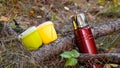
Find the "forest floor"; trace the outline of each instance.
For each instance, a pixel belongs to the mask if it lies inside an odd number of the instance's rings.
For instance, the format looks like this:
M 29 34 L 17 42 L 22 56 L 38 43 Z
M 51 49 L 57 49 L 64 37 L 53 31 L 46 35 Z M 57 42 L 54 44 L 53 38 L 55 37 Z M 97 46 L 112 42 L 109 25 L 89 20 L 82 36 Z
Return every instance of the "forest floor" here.
M 96 0 L 89 0 L 91 1 L 83 0 L 18 0 L 1 0 L 0 3 L 0 20 L 9 23 L 9 25 L 16 30 L 19 25 L 20 29 L 24 29 L 22 31 L 18 31 L 17 34 L 18 35 L 25 30 L 31 26 L 37 26 L 42 23 L 46 21 L 52 21 L 55 25 L 55 26 L 58 36 L 63 36 L 67 33 L 73 31 L 73 27 L 71 21 L 71 16 L 82 12 L 86 13 L 87 21 L 88 19 L 88 24 L 91 26 L 95 26 L 101 24 L 108 23 L 106 22 L 111 22 L 117 20 L 120 16 L 119 10 L 119 5 L 114 7 L 115 3 L 108 1 L 107 1 L 104 3 L 98 4 L 98 1 Z M 107 52 L 120 52 L 119 48 L 120 42 L 119 44 L 120 38 L 120 36 L 118 32 L 113 33 L 113 34 L 96 39 L 96 41 L 97 47 L 101 47 L 106 49 Z M 13 56 L 8 57 L 8 55 L 6 55 L 4 59 L 3 57 L 1 61 L 0 60 L 0 66 L 4 66 L 5 68 L 9 68 L 10 64 L 6 62 L 9 60 L 7 60 L 5 59 L 12 59 Z M 1 49 L 0 50 L 0 54 L 2 55 L 7 54 L 6 50 L 7 49 L 9 48 L 8 52 L 9 51 L 13 48 L 10 47 L 13 47 L 13 43 L 9 43 L 9 45 L 7 45 L 1 42 L 1 45 L 5 45 L 5 50 Z M 6 39 L 8 39 L 15 36 L 12 36 L 12 35 L 8 37 L 7 36 L 2 34 L 0 37 L 1 40 Z M 18 49 L 17 53 L 21 53 L 23 52 L 18 51 L 22 49 Z M 15 50 L 17 50 L 14 48 L 11 52 Z M 14 42 L 15 45 L 19 44 Z M 18 23 L 13 23 L 16 21 Z M 18 56 L 17 56 L 17 58 L 21 58 Z M 4 60 L 5 60 L 7 61 L 2 62 Z M 24 53 L 28 55 L 30 54 Z M 23 61 L 25 59 L 24 57 Z M 14 61 L 17 62 L 17 61 L 18 60 Z M 110 10 L 113 9 L 115 10 Z M 0 27 L 2 27 L 1 25 Z M 7 32 L 6 30 L 5 32 Z M 117 34 L 117 38 L 116 36 Z M 20 63 L 22 63 L 21 61 Z

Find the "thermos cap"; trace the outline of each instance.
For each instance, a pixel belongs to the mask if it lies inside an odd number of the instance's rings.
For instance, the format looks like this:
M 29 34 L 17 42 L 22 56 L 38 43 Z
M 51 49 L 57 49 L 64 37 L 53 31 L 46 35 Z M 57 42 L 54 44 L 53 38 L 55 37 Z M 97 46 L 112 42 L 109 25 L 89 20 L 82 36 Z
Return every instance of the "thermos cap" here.
M 78 27 L 83 27 L 87 26 L 86 19 L 84 13 L 81 13 L 77 15 L 77 21 Z

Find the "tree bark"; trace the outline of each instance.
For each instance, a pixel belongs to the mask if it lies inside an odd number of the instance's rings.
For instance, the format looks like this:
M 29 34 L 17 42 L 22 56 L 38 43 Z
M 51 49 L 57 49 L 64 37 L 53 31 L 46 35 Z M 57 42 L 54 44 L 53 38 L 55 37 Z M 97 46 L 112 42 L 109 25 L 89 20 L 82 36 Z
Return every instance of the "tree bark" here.
M 113 22 L 102 24 L 104 25 L 99 25 L 95 26 L 92 28 L 92 32 L 95 38 L 96 38 L 110 34 L 119 30 L 120 30 L 120 19 L 117 20 Z

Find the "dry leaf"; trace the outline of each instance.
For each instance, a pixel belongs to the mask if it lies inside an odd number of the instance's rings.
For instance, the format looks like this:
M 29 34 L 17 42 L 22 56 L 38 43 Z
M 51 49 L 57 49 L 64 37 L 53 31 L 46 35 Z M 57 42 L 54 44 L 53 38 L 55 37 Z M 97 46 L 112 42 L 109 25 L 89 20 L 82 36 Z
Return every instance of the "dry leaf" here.
M 33 16 L 35 12 L 33 11 L 35 10 L 31 10 L 29 11 L 30 15 L 32 15 Z
M 104 68 L 110 68 L 115 67 L 115 68 L 119 66 L 116 64 L 106 64 L 105 63 Z
M 109 64 L 113 67 L 118 67 L 118 65 L 116 64 Z
M 110 64 L 105 64 L 103 68 L 111 68 Z
M 1 15 L 0 21 L 2 21 L 6 22 L 10 19 L 8 17 L 2 16 Z
M 94 6 L 93 9 L 96 10 L 97 10 L 97 7 Z
M 34 0 L 34 3 L 37 3 L 38 1 L 39 0 Z
M 42 16 L 37 16 L 38 19 L 42 18 Z
M 65 6 L 64 8 L 65 10 L 69 10 L 69 8 Z
M 17 3 L 15 6 L 16 9 L 19 9 L 20 7 Z

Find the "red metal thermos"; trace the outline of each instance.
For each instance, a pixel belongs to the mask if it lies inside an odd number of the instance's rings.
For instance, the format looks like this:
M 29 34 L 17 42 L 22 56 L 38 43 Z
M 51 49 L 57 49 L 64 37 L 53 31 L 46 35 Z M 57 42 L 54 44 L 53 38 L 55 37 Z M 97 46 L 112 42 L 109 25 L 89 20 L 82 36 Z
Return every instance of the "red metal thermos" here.
M 76 16 L 72 18 L 74 27 L 74 32 L 77 45 L 78 48 L 81 53 L 97 54 L 98 54 L 96 46 L 94 40 L 91 30 L 92 29 L 88 26 L 90 25 L 87 25 L 85 18 L 85 17 L 84 13 L 81 13 Z M 102 65 L 100 64 L 93 64 L 95 65 L 91 64 L 93 65 L 89 65 L 89 68 L 102 68 Z

